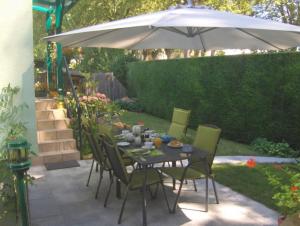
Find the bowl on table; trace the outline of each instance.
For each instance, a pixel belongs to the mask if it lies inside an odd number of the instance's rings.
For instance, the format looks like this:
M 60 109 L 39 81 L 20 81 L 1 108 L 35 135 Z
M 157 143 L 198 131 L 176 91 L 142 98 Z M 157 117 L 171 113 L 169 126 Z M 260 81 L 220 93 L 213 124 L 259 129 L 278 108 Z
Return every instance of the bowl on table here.
M 168 135 L 162 135 L 161 138 L 163 143 L 168 143 L 174 138 Z

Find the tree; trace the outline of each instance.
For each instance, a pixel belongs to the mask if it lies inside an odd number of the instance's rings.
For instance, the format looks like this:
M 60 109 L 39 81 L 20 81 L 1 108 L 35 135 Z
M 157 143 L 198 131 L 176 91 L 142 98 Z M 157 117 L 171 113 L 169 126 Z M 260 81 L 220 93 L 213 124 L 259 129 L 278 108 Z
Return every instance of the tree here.
M 296 25 L 300 25 L 300 5 L 299 0 L 263 0 L 258 4 L 256 5 L 255 10 L 255 15 L 262 18 L 275 20 L 280 21 L 284 23 L 287 23 Z

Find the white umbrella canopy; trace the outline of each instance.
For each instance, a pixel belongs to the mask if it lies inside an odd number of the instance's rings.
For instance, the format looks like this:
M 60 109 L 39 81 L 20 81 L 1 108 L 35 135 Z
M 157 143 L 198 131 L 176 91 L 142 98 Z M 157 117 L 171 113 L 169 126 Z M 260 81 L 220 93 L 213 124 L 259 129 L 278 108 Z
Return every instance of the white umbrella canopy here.
M 58 42 L 67 47 L 100 47 L 130 49 L 145 49 L 168 48 L 208 50 L 235 49 L 248 49 L 255 50 L 259 49 L 274 50 L 279 50 L 286 49 L 300 45 L 300 27 L 292 25 L 241 15 L 213 10 L 203 7 L 179 7 L 163 11 L 128 18 L 74 30 L 45 38 L 46 40 Z

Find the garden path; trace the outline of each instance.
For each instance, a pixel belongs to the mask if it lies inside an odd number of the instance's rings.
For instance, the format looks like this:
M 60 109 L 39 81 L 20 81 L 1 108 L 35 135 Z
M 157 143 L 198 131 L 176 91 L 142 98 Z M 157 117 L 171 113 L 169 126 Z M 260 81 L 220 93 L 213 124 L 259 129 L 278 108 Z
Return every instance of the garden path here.
M 276 164 L 285 163 L 297 163 L 297 160 L 294 158 L 285 158 L 273 157 L 255 156 L 216 156 L 214 160 L 214 164 L 239 164 L 246 163 L 249 159 L 253 159 L 258 163 L 278 163 Z

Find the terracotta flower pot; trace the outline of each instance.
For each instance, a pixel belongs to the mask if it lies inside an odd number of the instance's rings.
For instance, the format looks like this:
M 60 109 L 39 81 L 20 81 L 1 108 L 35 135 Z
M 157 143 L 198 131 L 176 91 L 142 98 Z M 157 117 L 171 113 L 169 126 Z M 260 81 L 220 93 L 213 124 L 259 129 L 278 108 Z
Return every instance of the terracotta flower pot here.
M 300 224 L 300 212 L 298 213 L 296 213 L 292 215 L 289 215 L 283 218 L 283 219 L 279 224 L 279 218 L 278 221 L 278 225 L 283 226 L 299 226 Z

